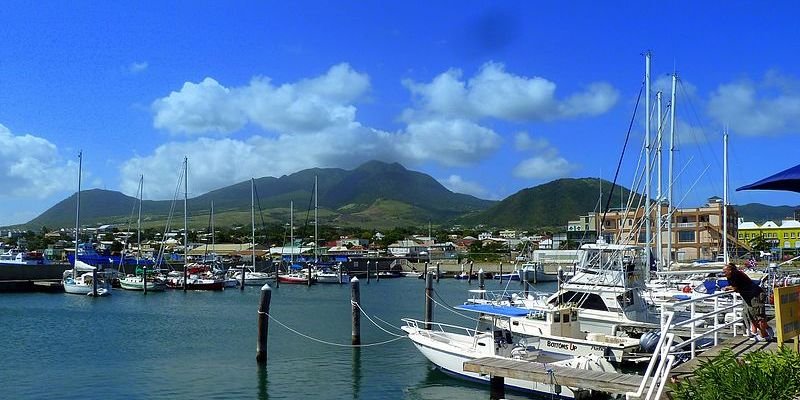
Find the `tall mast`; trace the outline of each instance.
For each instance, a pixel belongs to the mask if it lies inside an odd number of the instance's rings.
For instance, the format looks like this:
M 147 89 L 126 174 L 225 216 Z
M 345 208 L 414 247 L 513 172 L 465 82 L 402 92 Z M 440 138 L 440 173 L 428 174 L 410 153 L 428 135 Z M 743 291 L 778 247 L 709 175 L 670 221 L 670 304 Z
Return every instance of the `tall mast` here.
M 184 160 L 184 263 L 183 290 L 187 291 L 188 275 L 188 271 L 187 267 L 188 261 L 188 202 L 188 157 L 185 157 Z
M 723 137 L 724 138 L 723 165 L 723 222 L 722 220 L 723 227 L 723 258 L 726 265 L 729 261 L 728 256 L 728 241 L 727 237 L 728 217 L 727 207 L 728 203 L 728 137 L 728 132 L 726 127 Z
M 254 211 L 255 205 L 255 187 L 254 178 L 251 178 L 251 216 L 252 236 L 251 240 L 252 254 L 252 265 L 253 271 L 255 271 L 256 263 L 255 235 L 255 215 Z
M 319 246 L 319 199 L 317 196 L 318 192 L 317 187 L 317 177 L 318 176 L 314 175 L 314 264 L 319 263 L 319 252 L 317 249 Z
M 651 199 L 650 188 L 651 184 L 650 179 L 650 124 L 650 71 L 651 53 L 648 51 L 645 55 L 646 59 L 645 84 L 646 95 L 645 102 L 646 115 L 645 128 L 645 135 L 646 167 L 645 171 L 646 177 L 644 220 L 646 231 L 645 237 L 646 247 L 646 258 L 648 266 L 645 271 L 645 281 L 649 280 L 651 253 L 651 216 L 650 199 Z
M 656 230 L 656 256 L 657 270 L 661 269 L 663 256 L 662 231 L 662 179 L 662 138 L 663 127 L 662 118 L 662 92 L 658 91 L 656 96 L 657 98 L 657 107 L 658 111 L 657 116 L 658 120 L 657 127 L 656 152 L 657 156 L 657 200 L 656 205 L 657 209 Z
M 672 260 L 672 244 L 673 240 L 672 233 L 672 228 L 674 217 L 673 213 L 674 209 L 673 204 L 673 167 L 675 144 L 676 105 L 676 96 L 677 74 L 673 72 L 672 79 L 670 111 L 670 142 L 668 168 L 668 201 L 667 246 L 667 266 Z
M 211 237 L 212 241 L 212 250 L 211 250 L 213 257 L 212 265 L 216 264 L 216 256 L 215 239 L 214 216 L 214 204 L 213 200 L 211 201 L 210 218 Z
M 141 175 L 139 185 L 139 199 L 137 223 L 137 245 L 136 260 L 137 270 L 139 265 L 141 254 L 141 213 L 143 193 L 143 175 Z
M 290 256 L 290 269 L 294 262 L 294 246 L 293 225 L 293 201 L 290 201 Z
M 72 273 L 73 279 L 77 278 L 76 274 L 76 270 L 78 258 L 79 238 L 80 228 L 79 230 L 80 210 L 80 203 L 81 181 L 82 157 L 82 151 L 79 151 L 78 160 L 79 158 L 78 178 L 78 182 L 76 196 L 76 210 L 75 245 L 75 252 L 73 265 L 73 269 Z

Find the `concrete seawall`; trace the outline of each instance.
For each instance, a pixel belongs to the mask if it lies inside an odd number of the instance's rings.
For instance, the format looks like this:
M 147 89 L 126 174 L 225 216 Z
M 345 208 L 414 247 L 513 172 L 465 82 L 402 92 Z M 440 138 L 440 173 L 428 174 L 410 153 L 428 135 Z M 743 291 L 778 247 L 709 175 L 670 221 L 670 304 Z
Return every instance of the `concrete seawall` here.
M 65 263 L 63 264 L 35 265 L 0 265 L 0 281 L 25 281 L 61 279 L 65 270 L 71 267 Z

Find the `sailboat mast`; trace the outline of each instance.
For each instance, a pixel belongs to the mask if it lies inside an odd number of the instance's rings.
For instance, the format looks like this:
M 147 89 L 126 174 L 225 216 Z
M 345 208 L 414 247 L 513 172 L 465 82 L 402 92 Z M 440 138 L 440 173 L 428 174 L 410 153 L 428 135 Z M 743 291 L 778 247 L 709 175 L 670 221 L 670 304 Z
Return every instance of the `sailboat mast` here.
M 143 175 L 141 175 L 139 185 L 139 200 L 137 222 L 137 241 L 136 264 L 138 269 L 139 264 L 141 256 L 141 213 L 143 192 Z
M 319 250 L 318 252 L 319 244 L 319 202 L 317 181 L 317 177 L 318 176 L 314 175 L 314 264 L 319 263 Z
M 657 209 L 656 228 L 656 255 L 657 271 L 661 268 L 663 255 L 662 232 L 662 162 L 662 134 L 663 130 L 662 115 L 662 92 L 658 91 L 656 96 L 657 98 L 657 116 L 658 120 L 657 127 L 656 152 L 657 158 L 657 200 L 656 205 Z
M 668 218 L 667 229 L 667 266 L 672 260 L 672 245 L 673 239 L 672 235 L 673 213 L 673 166 L 675 143 L 676 106 L 676 94 L 677 74 L 673 73 L 672 77 L 672 81 L 670 109 L 670 142 L 668 168 L 668 210 L 667 214 Z
M 290 201 L 290 256 L 290 269 L 294 262 L 294 246 L 293 225 L 293 201 Z
M 187 267 L 188 259 L 188 194 L 188 157 L 185 157 L 184 160 L 184 260 L 183 283 L 183 290 L 186 291 L 187 289 L 188 277 L 188 271 Z
M 254 178 L 251 178 L 251 243 L 252 271 L 255 272 L 256 270 L 256 260 L 255 237 L 255 218 L 254 214 L 255 202 L 255 187 Z M 243 291 L 245 286 L 246 271 L 243 262 L 242 267 L 241 274 L 240 290 Z
M 651 53 L 648 51 L 645 55 L 646 64 L 645 79 L 645 88 L 646 92 L 645 103 L 646 114 L 645 129 L 645 136 L 646 168 L 645 172 L 646 176 L 644 219 L 645 227 L 646 258 L 648 265 L 645 271 L 645 281 L 649 280 L 651 253 L 651 214 L 650 201 L 651 197 L 650 190 L 651 183 L 650 178 L 650 152 L 651 148 L 650 137 L 650 82 L 650 71 Z
M 723 159 L 723 223 L 723 258 L 726 265 L 729 261 L 728 248 L 727 230 L 728 224 L 728 216 L 727 207 L 729 199 L 728 198 L 728 132 L 726 127 L 723 137 L 724 138 Z
M 74 258 L 72 276 L 73 274 L 73 280 L 77 278 L 76 274 L 76 270 L 78 258 L 79 238 L 80 228 L 79 230 L 80 210 L 80 203 L 81 181 L 82 159 L 82 151 L 79 151 L 78 160 L 79 158 L 78 178 L 78 182 L 76 196 L 76 214 L 75 237 L 75 253 Z

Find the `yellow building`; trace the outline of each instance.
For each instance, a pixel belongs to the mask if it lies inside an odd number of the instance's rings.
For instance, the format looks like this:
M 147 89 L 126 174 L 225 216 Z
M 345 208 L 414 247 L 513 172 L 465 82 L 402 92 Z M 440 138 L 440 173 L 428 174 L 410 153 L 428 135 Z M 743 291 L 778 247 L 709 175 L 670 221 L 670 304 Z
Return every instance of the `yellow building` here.
M 782 220 L 780 226 L 772 221 L 768 221 L 760 225 L 753 222 L 747 222 L 739 218 L 738 229 L 738 238 L 743 241 L 748 242 L 758 237 L 762 237 L 769 243 L 772 248 L 795 251 L 800 248 L 800 221 L 794 220 Z

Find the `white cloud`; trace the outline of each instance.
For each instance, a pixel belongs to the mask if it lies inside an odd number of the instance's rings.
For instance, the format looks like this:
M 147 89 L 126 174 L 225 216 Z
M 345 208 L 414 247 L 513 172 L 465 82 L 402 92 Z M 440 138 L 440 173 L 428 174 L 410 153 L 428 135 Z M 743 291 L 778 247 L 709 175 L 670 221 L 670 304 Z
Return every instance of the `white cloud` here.
M 800 123 L 800 93 L 796 90 L 797 82 L 793 79 L 770 71 L 761 83 L 757 83 L 745 80 L 721 85 L 712 93 L 708 105 L 708 112 L 721 126 L 729 126 L 732 132 L 750 136 L 778 135 L 788 133 Z
M 439 182 L 448 189 L 454 192 L 459 193 L 468 194 L 480 198 L 486 198 L 488 195 L 488 191 L 477 182 L 469 181 L 464 180 L 460 175 L 451 175 L 444 179 L 439 179 Z
M 77 174 L 77 166 L 72 162 L 65 162 L 59 158 L 56 146 L 48 140 L 28 134 L 24 135 L 15 135 L 6 127 L 0 124 L 0 182 L 3 182 L 3 189 L 0 193 L 0 197 L 19 197 L 44 198 L 57 192 L 75 187 Z
M 425 119 L 432 115 L 450 118 L 479 119 L 486 117 L 516 121 L 542 121 L 601 114 L 609 110 L 617 101 L 619 94 L 610 84 L 602 82 L 591 83 L 583 92 L 575 93 L 562 100 L 556 97 L 556 84 L 542 77 L 525 77 L 507 73 L 503 64 L 490 62 L 482 66 L 478 74 L 467 81 L 462 81 L 462 71 L 452 69 L 434 78 L 430 84 L 423 84 L 410 81 L 403 82 L 411 92 L 419 98 L 420 109 L 409 109 L 404 112 L 404 119 L 409 120 Z
M 514 135 L 514 145 L 516 150 L 521 151 L 530 150 L 545 149 L 549 147 L 549 142 L 544 138 L 538 138 L 532 137 L 526 132 L 519 132 Z
M 356 108 L 351 104 L 363 96 L 370 89 L 369 77 L 355 71 L 347 64 L 340 64 L 332 67 L 322 76 L 276 87 L 268 77 L 255 77 L 247 86 L 228 88 L 209 77 L 198 83 L 186 82 L 180 90 L 155 101 L 152 106 L 155 113 L 154 127 L 176 133 L 194 134 L 211 132 L 229 133 L 239 129 L 250 122 L 266 130 L 281 133 L 310 133 L 336 126 L 341 127 L 354 123 Z
M 128 67 L 128 71 L 132 74 L 136 74 L 140 73 L 144 71 L 148 68 L 149 64 L 145 61 L 146 62 L 135 62 L 131 63 Z
M 559 154 L 559 150 L 554 147 L 545 139 L 527 138 L 527 134 L 523 135 L 529 143 L 535 143 L 535 147 L 531 148 L 534 154 L 533 156 L 522 161 L 513 169 L 513 175 L 520 178 L 542 180 L 546 180 L 570 176 L 574 172 L 578 170 L 579 166 L 570 162 Z M 518 138 L 523 136 L 518 134 Z
M 432 160 L 447 166 L 461 166 L 471 164 L 487 156 L 499 148 L 501 140 L 500 136 L 492 130 L 469 121 L 453 119 L 454 120 L 430 120 L 408 124 L 405 133 L 397 135 L 394 145 L 398 153 L 398 157 L 413 162 Z

